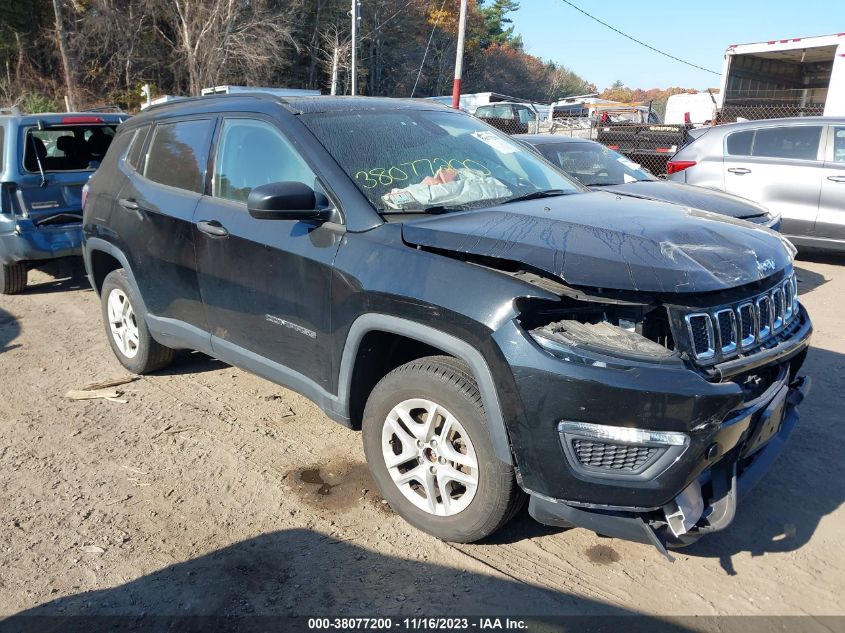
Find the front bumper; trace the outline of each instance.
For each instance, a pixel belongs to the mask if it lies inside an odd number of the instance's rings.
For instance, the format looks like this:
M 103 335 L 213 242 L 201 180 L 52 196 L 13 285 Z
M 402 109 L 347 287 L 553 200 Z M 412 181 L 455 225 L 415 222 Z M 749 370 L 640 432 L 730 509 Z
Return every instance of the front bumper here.
M 741 412 L 726 422 L 733 433 L 742 429 L 742 438 L 726 456 L 698 477 L 695 485 L 701 489 L 704 506 L 701 516 L 687 533 L 693 538 L 726 528 L 733 520 L 738 499 L 745 495 L 760 480 L 783 450 L 799 419 L 797 408 L 809 389 L 809 379 L 800 376 L 787 385 L 776 384 L 767 398 L 752 409 Z M 529 513 L 543 524 L 566 527 L 584 527 L 604 535 L 654 545 L 664 553 L 666 538 L 670 532 L 665 511 L 642 512 L 579 507 L 532 493 L 529 504 Z M 774 415 L 782 409 L 783 415 Z
M 510 342 L 510 348 L 502 346 L 514 379 L 512 390 L 521 409 L 512 413 L 508 429 L 521 487 L 531 495 L 530 512 L 538 521 L 554 525 L 582 526 L 607 535 L 658 544 L 669 533 L 668 508 L 690 489 L 704 506 L 702 514 L 680 532 L 695 534 L 724 528 L 732 518 L 726 511 L 734 506 L 739 492 L 749 489 L 771 465 L 798 420 L 797 407 L 807 387 L 807 380 L 798 376 L 812 334 L 812 323 L 801 305 L 796 324 L 788 336 L 745 357 L 716 365 L 705 372 L 695 371 L 682 364 L 633 363 L 629 366 L 593 365 L 558 359 L 530 344 L 513 344 L 521 334 L 519 328 L 498 331 L 494 336 Z M 574 465 L 569 438 L 557 432 L 561 420 L 622 429 L 661 432 L 668 436 L 683 434 L 689 441 L 657 469 L 600 476 Z M 748 391 L 740 385 L 748 376 L 758 376 L 760 387 Z
M 5 264 L 30 261 L 39 261 L 81 255 L 82 232 L 80 223 L 53 225 L 48 225 L 36 227 L 29 221 L 19 221 L 14 231 L 6 233 L 0 233 L 0 261 Z
M 683 364 L 635 363 L 617 367 L 582 364 L 556 358 L 541 349 L 519 328 L 497 330 L 493 337 L 503 336 L 511 343 L 506 357 L 514 380 L 509 404 L 519 404 L 507 414 L 509 436 L 523 490 L 578 507 L 648 511 L 660 509 L 743 442 L 761 414 L 762 399 L 776 397 L 770 387 L 794 379 L 802 365 L 813 327 L 805 310 L 801 305 L 795 328 L 786 339 L 742 359 L 744 375 L 734 360 L 709 368 L 708 374 L 690 369 Z M 563 421 L 687 435 L 689 440 L 684 452 L 667 467 L 644 477 L 596 477 L 574 466 L 556 427 Z M 751 396 L 740 384 L 751 371 L 769 391 Z M 514 345 L 517 337 L 524 340 Z

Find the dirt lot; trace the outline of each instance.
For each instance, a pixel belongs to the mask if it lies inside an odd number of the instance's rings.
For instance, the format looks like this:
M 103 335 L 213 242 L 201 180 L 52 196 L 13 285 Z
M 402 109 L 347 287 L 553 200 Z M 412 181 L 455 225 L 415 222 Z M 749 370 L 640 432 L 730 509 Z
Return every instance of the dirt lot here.
M 487 544 L 451 546 L 414 530 L 391 512 L 374 491 L 364 465 L 359 435 L 328 420 L 314 405 L 297 395 L 200 354 L 185 354 L 169 370 L 125 385 L 124 402 L 67 400 L 63 395 L 88 383 L 127 375 L 110 351 L 101 324 L 98 300 L 76 267 L 56 268 L 57 277 L 34 271 L 26 294 L 0 300 L 0 614 L 186 614 L 421 615 L 502 613 L 539 614 L 845 614 L 845 466 L 842 425 L 845 406 L 845 260 L 799 261 L 800 290 L 817 327 L 806 369 L 815 382 L 791 444 L 774 469 L 743 503 L 733 527 L 680 553 L 672 564 L 648 546 L 603 538 L 586 531 L 540 528 L 525 514 Z

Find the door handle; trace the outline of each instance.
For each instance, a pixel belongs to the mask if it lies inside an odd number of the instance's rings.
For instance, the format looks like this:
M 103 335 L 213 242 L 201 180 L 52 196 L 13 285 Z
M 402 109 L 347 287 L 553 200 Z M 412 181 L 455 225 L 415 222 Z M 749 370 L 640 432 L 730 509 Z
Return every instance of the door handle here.
M 845 176 L 828 176 L 827 179 L 834 182 L 841 183 L 845 183 Z
M 726 171 L 739 175 L 744 175 L 752 172 L 750 171 L 752 170 L 745 168 L 730 168 Z
M 198 221 L 197 226 L 198 230 L 214 237 L 225 237 L 229 235 L 229 231 L 217 221 Z
M 120 206 L 126 209 L 131 210 L 139 210 L 140 206 L 134 199 L 123 198 L 118 201 Z

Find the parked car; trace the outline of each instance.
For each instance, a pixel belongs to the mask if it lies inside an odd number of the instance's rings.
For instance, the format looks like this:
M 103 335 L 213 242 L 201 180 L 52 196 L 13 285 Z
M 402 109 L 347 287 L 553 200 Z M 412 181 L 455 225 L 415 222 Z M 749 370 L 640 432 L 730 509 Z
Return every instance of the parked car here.
M 655 544 L 682 544 L 731 523 L 737 497 L 766 471 L 795 425 L 805 379 L 799 374 L 812 327 L 797 298 L 791 246 L 778 235 L 734 219 L 628 196 L 588 191 L 521 144 L 471 116 L 432 103 L 373 98 L 240 96 L 192 98 L 151 108 L 120 127 L 103 165 L 92 178 L 84 216 L 84 254 L 90 281 L 101 299 L 105 333 L 117 358 L 130 372 L 145 373 L 164 368 L 180 348 L 196 349 L 298 391 L 315 401 L 332 419 L 363 430 L 364 451 L 378 489 L 394 510 L 417 527 L 446 540 L 466 542 L 484 538 L 515 516 L 527 494 L 530 514 L 545 524 L 587 527 L 600 533 Z
M 845 117 L 800 117 L 802 118 L 761 120 L 723 125 L 697 130 L 694 139 L 674 155 L 668 165 L 671 180 L 724 191 L 750 199 L 767 207 L 771 212 L 782 216 L 782 231 L 795 245 L 832 250 L 845 250 Z
M 572 177 L 591 189 L 609 191 L 617 194 L 672 203 L 738 218 L 776 230 L 780 223 L 780 217 L 769 213 L 764 207 L 740 197 L 657 178 L 647 169 L 597 142 L 591 140 L 555 135 L 522 135 L 517 137 Z
M 17 294 L 26 287 L 29 267 L 47 260 L 81 254 L 82 188 L 105 154 L 117 126 L 127 115 L 80 113 L 23 115 L 16 108 L 0 115 L 0 267 L 0 294 Z
M 510 134 L 525 133 L 537 133 L 539 129 L 539 116 L 535 107 L 529 104 L 514 102 L 496 102 L 490 104 L 482 105 L 475 109 L 474 115 L 500 130 Z

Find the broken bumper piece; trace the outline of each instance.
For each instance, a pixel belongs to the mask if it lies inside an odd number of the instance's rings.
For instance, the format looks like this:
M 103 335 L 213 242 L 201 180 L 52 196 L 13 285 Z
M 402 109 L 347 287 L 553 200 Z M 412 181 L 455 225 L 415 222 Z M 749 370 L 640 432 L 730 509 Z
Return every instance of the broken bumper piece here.
M 688 544 L 705 534 L 725 529 L 734 519 L 738 500 L 759 482 L 781 452 L 800 418 L 797 408 L 809 389 L 810 380 L 800 375 L 789 384 L 776 385 L 765 400 L 754 407 L 742 409 L 722 423 L 726 439 L 736 429 L 743 429 L 743 434 L 731 449 L 724 453 L 721 459 L 691 482 L 673 499 L 662 507 L 649 510 L 594 506 L 554 499 L 535 493 L 530 495 L 529 514 L 542 524 L 563 527 L 582 527 L 603 535 L 653 545 L 669 559 L 673 560 L 667 549 L 667 542 L 678 545 Z

